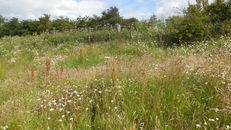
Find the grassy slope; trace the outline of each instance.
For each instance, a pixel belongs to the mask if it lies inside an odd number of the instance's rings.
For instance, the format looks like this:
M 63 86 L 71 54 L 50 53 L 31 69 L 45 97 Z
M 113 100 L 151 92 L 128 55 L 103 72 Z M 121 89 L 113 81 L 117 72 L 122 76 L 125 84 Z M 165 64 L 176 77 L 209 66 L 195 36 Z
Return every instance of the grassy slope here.
M 60 36 L 60 34 L 56 34 L 49 36 L 53 39 L 46 39 L 49 35 L 21 37 L 10 37 L 0 40 L 0 126 L 8 125 L 10 129 L 60 129 L 139 129 L 143 128 L 148 129 L 192 129 L 197 127 L 206 128 L 224 128 L 231 124 L 231 97 L 230 93 L 231 71 L 231 55 L 230 38 L 226 38 L 204 43 L 189 47 L 181 47 L 174 49 L 164 49 L 160 47 L 153 47 L 152 44 L 146 42 L 116 41 L 91 44 L 81 44 L 74 40 L 63 40 L 61 36 L 62 44 L 56 45 L 50 44 L 55 38 Z M 81 48 L 84 53 L 83 62 L 79 62 L 79 54 Z M 46 66 L 51 67 L 49 72 L 46 72 Z M 51 61 L 51 65 L 46 65 L 46 61 Z

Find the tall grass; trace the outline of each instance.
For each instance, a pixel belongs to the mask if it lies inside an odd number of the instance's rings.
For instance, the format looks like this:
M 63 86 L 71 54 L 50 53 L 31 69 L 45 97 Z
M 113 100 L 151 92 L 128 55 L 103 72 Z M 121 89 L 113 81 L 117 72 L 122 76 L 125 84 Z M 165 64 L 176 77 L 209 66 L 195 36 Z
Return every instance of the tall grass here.
M 0 52 L 4 51 L 4 55 L 0 57 L 0 127 L 12 129 L 230 129 L 231 116 L 230 95 L 230 58 L 231 56 L 229 43 L 231 38 L 224 38 L 214 41 L 198 43 L 199 44 L 189 47 L 167 48 L 167 49 L 150 46 L 150 43 L 146 41 L 126 40 L 122 42 L 122 40 L 107 41 L 91 44 L 81 44 L 76 41 L 75 33 L 70 32 L 54 34 L 44 34 L 40 36 L 4 38 L 0 41 Z M 91 37 L 95 37 L 93 33 Z

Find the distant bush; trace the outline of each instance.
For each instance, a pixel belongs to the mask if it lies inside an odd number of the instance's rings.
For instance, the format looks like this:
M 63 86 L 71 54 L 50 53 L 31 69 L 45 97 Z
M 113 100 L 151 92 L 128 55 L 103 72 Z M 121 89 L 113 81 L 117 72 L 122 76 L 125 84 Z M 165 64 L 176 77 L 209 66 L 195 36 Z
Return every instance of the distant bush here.
M 150 27 L 149 27 L 140 26 L 135 29 L 124 29 L 120 32 L 118 32 L 114 29 L 95 30 L 89 31 L 88 30 L 76 31 L 57 32 L 51 33 L 53 34 L 47 33 L 45 33 L 41 36 L 43 37 L 45 42 L 51 45 L 57 45 L 62 44 L 66 42 L 85 43 L 105 42 L 116 40 L 121 41 L 133 40 L 136 41 L 151 41 L 155 40 L 156 34 L 155 34 L 153 29 Z
M 87 37 L 88 37 L 86 32 L 74 32 L 70 31 L 68 32 L 59 33 L 49 34 L 44 34 L 44 40 L 46 40 L 49 44 L 54 45 L 56 45 L 61 44 L 65 42 L 83 42 L 87 41 Z
M 119 13 L 119 9 L 116 7 L 111 7 L 105 11 L 102 12 L 102 16 L 86 17 L 80 17 L 75 20 L 71 20 L 68 18 L 62 17 L 62 16 L 52 20 L 50 15 L 46 14 L 45 14 L 37 19 L 39 20 L 26 20 L 20 21 L 16 18 L 13 18 L 9 20 L 6 19 L 0 15 L 0 37 L 9 36 L 16 36 L 14 35 L 21 36 L 37 34 L 48 33 L 55 31 L 56 32 L 62 32 L 74 30 L 78 31 L 83 30 L 95 29 L 96 30 L 108 30 L 109 28 L 113 28 L 115 29 L 116 24 L 119 24 L 123 26 L 130 26 L 134 23 L 138 22 L 140 21 L 134 18 L 126 19 L 125 19 L 121 17 Z M 62 38 L 57 41 L 54 42 L 57 43 L 62 39 L 65 40 Z M 97 39 L 100 36 L 96 36 Z
M 187 42 L 196 41 L 206 40 L 212 37 L 215 37 L 229 34 L 231 31 L 231 4 L 230 0 L 226 2 L 225 2 L 221 0 L 218 0 L 211 4 L 212 5 L 207 5 L 202 7 L 197 5 L 190 5 L 184 12 L 184 16 L 174 16 L 166 20 L 166 24 L 163 37 L 164 41 L 167 45 L 173 45 L 174 43 L 178 44 L 183 42 Z

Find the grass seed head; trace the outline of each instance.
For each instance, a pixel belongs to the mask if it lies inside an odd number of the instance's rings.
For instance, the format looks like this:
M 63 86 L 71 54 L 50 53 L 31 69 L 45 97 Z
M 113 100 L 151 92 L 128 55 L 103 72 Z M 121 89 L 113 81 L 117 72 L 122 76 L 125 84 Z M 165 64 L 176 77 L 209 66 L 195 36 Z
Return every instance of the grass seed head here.
M 116 64 L 114 60 L 112 62 L 112 71 L 111 75 L 112 83 L 113 86 L 116 86 L 116 78 L 117 80 L 116 71 Z
M 31 76 L 32 82 L 35 78 L 35 71 L 33 67 L 31 70 Z

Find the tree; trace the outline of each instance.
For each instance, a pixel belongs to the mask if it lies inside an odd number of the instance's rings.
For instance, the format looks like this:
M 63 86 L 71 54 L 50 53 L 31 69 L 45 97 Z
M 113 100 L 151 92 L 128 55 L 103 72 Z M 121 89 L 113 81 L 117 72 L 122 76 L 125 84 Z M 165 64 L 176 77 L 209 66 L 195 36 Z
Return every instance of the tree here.
M 52 27 L 56 29 L 54 30 L 57 30 L 62 31 L 67 30 L 72 28 L 72 26 L 69 19 L 68 18 L 60 17 L 59 18 L 52 21 Z
M 96 29 L 100 29 L 99 28 L 101 24 L 101 17 L 100 17 L 96 15 L 93 16 L 93 17 L 89 19 L 89 27 Z
M 1 26 L 5 23 L 5 19 L 1 14 L 0 16 L 0 26 Z
M 39 24 L 38 29 L 39 33 L 51 30 L 52 29 L 52 25 L 50 19 L 50 15 L 44 14 L 43 16 L 39 18 Z
M 224 0 L 216 0 L 216 1 L 207 7 L 205 11 L 206 15 L 210 16 L 209 17 L 209 21 L 208 21 L 211 26 L 212 24 L 212 28 L 211 32 L 214 34 L 212 35 L 220 35 L 229 33 L 231 29 L 231 11 L 230 0 L 228 2 L 224 2 Z
M 19 18 L 13 18 L 11 19 L 10 20 L 10 21 L 5 23 L 3 26 L 3 29 L 2 30 L 4 35 L 8 35 L 12 36 L 17 35 L 21 35 L 21 25 L 18 19 Z
M 107 23 L 113 25 L 114 25 L 118 23 L 121 23 L 122 22 L 122 18 L 119 13 L 119 9 L 116 7 L 111 7 L 105 11 L 102 12 L 102 19 L 101 19 L 105 25 Z
M 208 6 L 208 0 L 196 0 L 197 7 L 199 8 L 203 7 L 201 8 L 204 8 Z
M 0 15 L 0 38 L 4 36 L 3 26 L 5 22 L 5 18 L 4 17 Z
M 172 42 L 177 43 L 191 41 L 202 40 L 206 39 L 209 35 L 209 30 L 206 24 L 207 18 L 208 17 L 205 17 L 201 9 L 196 5 L 190 5 L 184 12 L 185 15 L 180 17 L 179 15 L 178 17 L 176 16 L 171 18 L 167 20 L 168 30 L 166 31 L 167 37 L 168 38 L 164 38 L 168 40 L 167 42 L 171 41 Z
M 123 19 L 121 23 L 124 27 L 125 26 L 130 27 L 131 25 L 135 25 L 134 24 L 139 22 L 139 20 L 135 18 L 131 18 L 127 19 Z
M 76 24 L 78 28 L 84 28 L 89 27 L 90 22 L 90 18 L 88 17 L 78 17 L 76 21 Z
M 158 22 L 157 18 L 155 14 L 154 14 L 150 17 L 149 22 L 149 23 L 153 24 L 157 24 Z
M 38 27 L 39 25 L 38 21 L 26 20 L 24 20 L 21 22 L 22 26 L 21 27 L 22 35 L 31 35 L 37 32 L 38 32 Z

